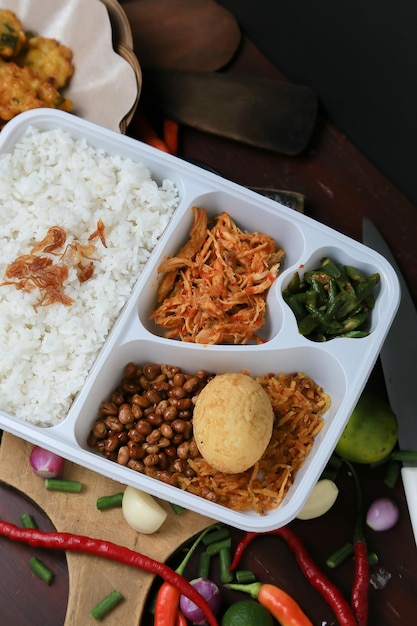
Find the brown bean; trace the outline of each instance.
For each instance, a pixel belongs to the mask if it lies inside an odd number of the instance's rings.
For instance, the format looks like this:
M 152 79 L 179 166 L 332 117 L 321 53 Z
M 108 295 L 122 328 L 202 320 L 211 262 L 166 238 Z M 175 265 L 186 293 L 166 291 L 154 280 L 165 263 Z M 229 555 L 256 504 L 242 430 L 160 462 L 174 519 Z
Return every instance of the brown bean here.
M 163 417 L 160 415 L 155 414 L 157 413 L 149 413 L 146 417 L 146 419 L 149 423 L 150 424 L 155 427 L 159 427 L 163 422 Z
M 185 391 L 189 394 L 193 392 L 197 387 L 200 383 L 199 379 L 195 376 L 190 376 L 184 383 L 183 387 Z
M 117 405 L 118 406 L 124 402 L 124 396 L 123 394 L 118 392 L 114 392 L 111 396 L 111 402 Z
M 155 413 L 161 415 L 163 415 L 165 410 L 170 406 L 169 404 L 169 400 L 167 399 L 162 399 L 155 408 Z
M 107 416 L 105 420 L 105 423 L 111 432 L 119 432 L 123 430 L 124 426 L 119 420 L 116 416 Z
M 177 407 L 180 411 L 184 411 L 189 410 L 192 406 L 192 402 L 191 398 L 187 397 L 183 397 L 185 398 L 178 399 L 177 402 Z
M 159 455 L 157 454 L 148 454 L 148 455 L 144 457 L 143 462 L 146 467 L 155 466 L 159 463 Z
M 185 376 L 182 372 L 179 372 L 175 373 L 172 379 L 173 385 L 176 387 L 182 388 L 183 385 L 185 380 Z
M 159 466 L 161 470 L 167 470 L 169 466 L 170 461 L 168 456 L 163 453 L 165 452 L 159 452 L 158 455 L 159 459 L 158 466 Z
M 192 458 L 196 458 L 201 455 L 200 454 L 196 443 L 194 439 L 190 442 L 189 449 L 189 453 L 191 457 Z
M 118 417 L 121 423 L 125 425 L 133 422 L 133 418 L 132 411 L 130 404 L 125 403 L 121 405 L 120 404 L 118 415 Z
M 106 439 L 105 442 L 105 448 L 104 448 L 106 452 L 113 452 L 118 448 L 119 444 L 118 440 L 117 435 L 112 435 Z
M 108 430 L 106 423 L 102 420 L 97 420 L 93 426 L 92 432 L 97 439 L 102 439 L 106 437 Z
M 127 446 L 123 446 L 119 448 L 117 458 L 117 462 L 122 465 L 127 465 L 130 458 L 131 458 Z
M 159 480 L 160 480 L 165 483 L 170 485 L 175 486 L 177 485 L 177 481 L 175 476 L 173 476 L 170 472 L 166 471 L 161 471 L 158 476 Z
M 138 443 L 133 441 L 129 441 L 127 444 L 128 453 L 130 458 L 136 459 L 140 459 L 143 458 L 144 454 L 141 444 Z
M 139 435 L 145 436 L 149 435 L 152 430 L 152 426 L 150 422 L 145 419 L 140 419 L 140 420 L 136 422 L 134 430 L 136 430 Z
M 150 404 L 158 404 L 161 400 L 162 399 L 160 395 L 156 390 L 151 388 L 146 391 L 144 395 L 148 399 Z
M 189 442 L 183 442 L 178 446 L 177 450 L 177 454 L 180 459 L 187 459 L 189 455 L 189 452 L 190 446 Z
M 161 424 L 160 431 L 162 436 L 167 439 L 171 439 L 172 438 L 174 434 L 173 429 L 169 424 L 165 422 Z
M 175 386 L 171 389 L 169 394 L 171 398 L 175 398 L 177 399 L 184 398 L 187 394 L 186 390 L 181 386 Z
M 153 443 L 152 444 L 150 443 L 145 442 L 142 446 L 143 450 L 144 450 L 145 454 L 159 454 L 160 450 L 157 444 Z
M 135 470 L 135 471 L 143 473 L 145 469 L 144 463 L 138 460 L 134 459 L 130 459 L 127 464 L 129 468 Z
M 170 421 L 175 420 L 178 414 L 178 410 L 174 405 L 170 404 L 164 409 L 163 413 L 163 417 L 166 421 Z
M 182 433 L 185 431 L 186 423 L 184 420 L 180 419 L 177 418 L 171 422 L 171 426 L 172 430 L 176 433 Z
M 164 394 L 165 394 L 171 389 L 171 385 L 165 380 L 157 380 L 152 382 L 152 388 L 156 391 L 157 391 L 160 396 L 160 397 Z
M 135 394 L 134 394 L 131 400 L 132 404 L 138 406 L 142 409 L 146 409 L 150 404 L 149 400 L 144 396 L 138 393 L 137 393 Z
M 126 430 L 120 431 L 122 432 L 117 433 L 118 445 L 124 445 L 128 442 L 129 438 L 128 433 Z
M 132 404 L 131 407 L 132 415 L 134 420 L 137 420 L 141 418 L 143 414 L 141 407 L 135 404 Z
M 129 379 L 131 379 L 137 376 L 137 367 L 134 362 L 129 362 L 129 363 L 125 365 L 123 373 L 124 378 Z
M 196 475 L 196 473 L 194 469 L 189 466 L 187 466 L 184 468 L 183 475 L 187 478 L 194 478 Z
M 152 444 L 156 443 L 160 440 L 161 436 L 161 432 L 159 428 L 154 428 L 151 432 L 146 438 L 146 442 L 150 444 Z
M 99 413 L 102 415 L 117 415 L 118 411 L 118 405 L 112 402 L 102 402 L 99 409 Z
M 184 472 L 185 466 L 185 461 L 182 459 L 178 458 L 173 462 L 172 467 L 173 471 L 178 473 L 181 474 Z
M 171 458 L 176 458 L 177 456 L 177 451 L 176 446 L 175 446 L 171 444 L 165 448 L 164 449 L 165 454 Z
M 161 372 L 161 367 L 159 364 L 153 363 L 149 363 L 143 367 L 143 374 L 147 379 L 151 381 L 155 379 Z

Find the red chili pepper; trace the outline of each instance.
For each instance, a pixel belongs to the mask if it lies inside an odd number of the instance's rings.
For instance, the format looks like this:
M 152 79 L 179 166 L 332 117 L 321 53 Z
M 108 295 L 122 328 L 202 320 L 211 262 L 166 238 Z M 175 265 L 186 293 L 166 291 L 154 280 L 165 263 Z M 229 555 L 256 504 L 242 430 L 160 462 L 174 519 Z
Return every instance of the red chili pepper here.
M 293 552 L 302 571 L 311 584 L 323 597 L 332 609 L 339 622 L 340 626 L 357 626 L 356 620 L 351 608 L 341 592 L 318 567 L 312 559 L 300 538 L 291 530 L 287 527 L 283 527 L 271 532 L 278 535 L 285 540 L 289 548 Z
M 180 594 L 179 590 L 175 586 L 165 581 L 158 590 L 157 598 L 155 603 L 154 618 L 154 626 L 173 626 L 177 624 L 177 617 Z
M 369 580 L 369 569 L 367 547 L 363 531 L 362 492 L 358 476 L 356 471 L 352 464 L 343 458 L 343 462 L 348 466 L 354 480 L 355 486 L 357 504 L 356 519 L 353 538 L 354 544 L 355 570 L 355 575 L 351 595 L 351 603 L 357 622 L 358 626 L 367 626 L 368 622 L 368 602 Z
M 278 620 L 281 626 L 314 626 L 298 604 L 290 595 L 280 588 L 272 584 L 252 583 L 250 584 L 226 584 L 226 588 L 245 592 L 250 594 L 252 598 L 258 601 Z
M 354 582 L 352 587 L 351 602 L 357 620 L 358 626 L 367 626 L 368 620 L 368 600 L 369 578 L 369 569 L 367 549 L 366 543 L 363 541 L 355 541 L 354 546 L 354 553 L 356 566 Z
M 233 556 L 231 564 L 228 571 L 234 571 L 237 567 L 241 559 L 246 548 L 251 542 L 255 537 L 259 535 L 259 533 L 249 531 L 243 535 L 238 543 Z
M 260 534 L 276 534 L 286 541 L 287 545 L 295 555 L 297 561 L 302 571 L 311 584 L 322 596 L 333 610 L 339 622 L 340 626 L 358 626 L 356 620 L 348 603 L 345 599 L 340 591 L 315 564 L 301 540 L 294 532 L 287 527 L 283 527 L 269 532 Z M 252 532 L 245 534 L 236 549 L 231 568 L 232 571 L 238 564 L 247 545 L 259 534 Z
M 143 111 L 139 110 L 136 113 L 137 131 L 137 135 L 140 140 L 145 143 L 163 151 L 163 152 L 170 153 L 170 151 L 168 147 L 164 141 L 157 133 L 154 129 L 146 115 Z
M 163 119 L 163 137 L 165 144 L 169 150 L 171 154 L 177 154 L 179 146 L 179 124 L 173 120 L 167 119 Z
M 175 626 L 187 626 L 187 621 L 183 613 L 179 610 L 178 609 L 176 619 Z
M 194 588 L 186 579 L 166 565 L 151 558 L 122 546 L 107 541 L 69 533 L 57 532 L 46 532 L 36 529 L 20 528 L 13 524 L 0 520 L 0 534 L 12 540 L 29 544 L 33 547 L 37 547 L 72 551 L 91 554 L 132 566 L 160 577 L 177 588 L 180 593 L 185 595 L 197 605 L 203 611 L 209 626 L 220 626 L 208 602 Z

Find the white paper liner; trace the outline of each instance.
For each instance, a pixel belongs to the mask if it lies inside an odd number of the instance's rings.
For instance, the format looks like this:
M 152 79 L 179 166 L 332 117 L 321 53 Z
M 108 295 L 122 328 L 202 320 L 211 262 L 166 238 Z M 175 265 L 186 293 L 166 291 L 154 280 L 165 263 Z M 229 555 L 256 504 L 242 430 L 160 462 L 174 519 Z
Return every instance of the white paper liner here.
M 113 130 L 119 131 L 121 121 L 131 109 L 136 100 L 138 89 L 135 73 L 129 63 L 116 53 L 113 48 L 111 23 L 107 9 L 101 0 L 0 0 L 0 8 L 10 9 L 14 12 L 26 30 L 34 31 L 43 36 L 57 39 L 72 50 L 75 70 L 69 85 L 64 92 L 66 96 L 71 99 L 74 105 L 72 113 Z

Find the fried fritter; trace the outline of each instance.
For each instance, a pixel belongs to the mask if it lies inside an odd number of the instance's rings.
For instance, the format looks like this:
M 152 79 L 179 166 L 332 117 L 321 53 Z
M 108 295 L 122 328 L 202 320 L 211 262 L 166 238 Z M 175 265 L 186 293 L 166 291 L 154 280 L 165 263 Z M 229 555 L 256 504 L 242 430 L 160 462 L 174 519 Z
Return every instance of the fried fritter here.
M 57 89 L 63 88 L 68 82 L 73 73 L 74 69 L 72 62 L 72 53 L 70 49 L 55 39 L 37 36 L 28 39 L 27 44 L 16 60 L 17 64 L 22 67 L 27 66 L 39 77 L 48 81 Z
M 7 9 L 0 9 L 0 57 L 7 59 L 15 56 L 21 51 L 26 41 L 26 36 L 22 25 L 13 12 Z
M 68 99 L 64 98 L 59 92 L 48 80 L 42 79 L 36 75 L 27 67 L 22 68 L 12 61 L 7 62 L 0 60 L 0 128 L 8 121 L 18 114 L 25 111 L 43 107 L 59 109 L 66 111 L 70 111 L 72 107 L 72 102 Z

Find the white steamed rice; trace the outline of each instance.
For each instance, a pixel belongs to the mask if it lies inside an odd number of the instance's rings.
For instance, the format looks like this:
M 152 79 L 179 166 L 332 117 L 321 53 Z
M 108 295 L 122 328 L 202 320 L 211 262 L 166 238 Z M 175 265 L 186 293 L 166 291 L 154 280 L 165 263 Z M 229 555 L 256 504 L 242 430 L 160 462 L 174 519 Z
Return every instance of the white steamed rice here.
M 100 218 L 105 225 L 106 249 L 97 238 L 93 277 L 81 285 L 73 269 L 65 285 L 64 292 L 75 300 L 71 306 L 56 304 L 33 308 L 40 296 L 39 290 L 27 293 L 10 286 L 0 286 L 0 410 L 26 421 L 44 426 L 60 423 L 66 416 L 113 324 L 129 296 L 132 288 L 178 204 L 178 190 L 172 181 L 166 179 L 158 186 L 147 167 L 131 160 L 109 155 L 59 129 L 43 131 L 30 126 L 11 153 L 0 155 L 0 283 L 3 279 L 7 265 L 21 255 L 29 253 L 32 247 L 44 238 L 49 227 L 58 225 L 66 230 L 69 242 L 72 238 L 86 244 L 88 235 L 95 231 Z

